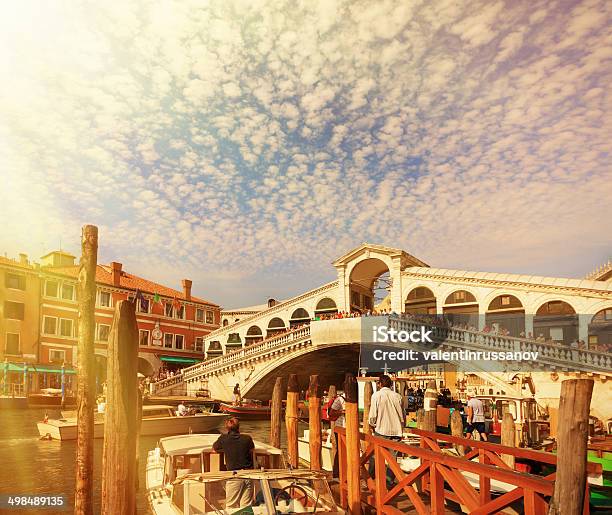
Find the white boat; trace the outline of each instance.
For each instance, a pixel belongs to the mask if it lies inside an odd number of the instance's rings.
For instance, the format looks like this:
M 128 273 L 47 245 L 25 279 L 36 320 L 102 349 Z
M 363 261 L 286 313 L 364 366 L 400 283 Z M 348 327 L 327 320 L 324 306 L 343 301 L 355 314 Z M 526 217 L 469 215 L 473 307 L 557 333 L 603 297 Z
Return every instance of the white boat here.
M 322 442 L 321 457 L 321 463 L 323 470 L 332 472 L 333 468 L 332 447 L 330 437 L 330 429 L 323 429 L 321 438 Z M 309 429 L 305 429 L 302 437 L 298 437 L 298 454 L 300 461 L 309 467 L 310 460 Z
M 279 449 L 255 440 L 254 458 L 256 467 L 261 465 L 261 469 L 234 471 L 223 471 L 223 454 L 213 451 L 213 444 L 220 435 L 214 434 L 192 435 L 161 438 L 157 447 L 148 453 L 146 469 L 146 482 L 147 496 L 151 510 L 156 515 L 228 514 L 237 512 L 259 514 L 282 513 L 345 513 L 335 505 L 325 472 L 281 469 L 282 453 Z M 225 482 L 232 479 L 247 479 L 253 482 L 253 496 L 248 507 L 225 509 Z
M 140 435 L 172 435 L 188 433 L 206 433 L 218 429 L 222 423 L 229 415 L 214 413 L 199 413 L 191 415 L 179 416 L 171 405 L 144 405 Z M 64 418 L 42 421 L 37 423 L 40 436 L 60 440 L 75 440 L 77 436 L 77 420 L 76 415 Z M 104 438 L 104 413 L 95 413 L 94 438 Z

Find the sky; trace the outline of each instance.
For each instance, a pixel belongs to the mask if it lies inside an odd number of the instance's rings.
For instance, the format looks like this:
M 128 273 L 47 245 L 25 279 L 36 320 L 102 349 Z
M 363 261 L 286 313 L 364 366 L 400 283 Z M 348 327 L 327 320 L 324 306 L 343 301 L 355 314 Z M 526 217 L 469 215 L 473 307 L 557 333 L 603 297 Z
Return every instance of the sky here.
M 231 308 L 294 295 L 336 278 L 331 261 L 365 241 L 401 248 L 435 267 L 581 277 L 612 256 L 612 89 L 612 4 L 608 1 L 383 1 L 151 0 L 133 1 L 23 0 L 5 4 L 0 22 L 0 253 L 26 252 L 35 258 L 60 247 L 78 255 L 81 225 L 93 222 L 100 230 L 99 262 L 120 261 L 128 271 L 177 288 L 183 276 L 194 280 L 193 293 Z

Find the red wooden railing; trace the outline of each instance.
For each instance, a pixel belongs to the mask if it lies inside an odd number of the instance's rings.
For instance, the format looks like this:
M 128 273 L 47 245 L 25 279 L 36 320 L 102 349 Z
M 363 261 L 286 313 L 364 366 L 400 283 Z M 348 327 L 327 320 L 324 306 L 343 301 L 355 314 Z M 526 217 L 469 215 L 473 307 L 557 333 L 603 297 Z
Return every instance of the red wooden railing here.
M 376 508 L 376 513 L 398 514 L 403 513 L 395 505 L 400 494 L 405 494 L 420 515 L 445 513 L 445 500 L 456 502 L 473 515 L 483 515 L 497 513 L 522 497 L 525 515 L 546 515 L 550 497 L 553 493 L 555 473 L 543 477 L 516 471 L 506 464 L 500 457 L 505 454 L 549 465 L 556 465 L 557 458 L 554 454 L 528 449 L 516 448 L 415 429 L 410 430 L 422 438 L 419 447 L 360 433 L 360 438 L 365 444 L 365 451 L 361 453 L 359 465 L 361 478 L 366 480 L 368 489 L 361 492 L 362 501 Z M 347 471 L 346 434 L 344 428 L 336 427 L 338 442 L 341 504 L 347 508 Z M 408 473 L 402 471 L 392 451 L 419 458 L 421 464 L 414 470 Z M 471 450 L 461 457 L 444 454 L 442 450 L 443 443 L 461 445 Z M 504 482 L 515 487 L 493 499 L 491 495 L 491 479 Z M 470 472 L 479 475 L 479 487 L 475 489 L 461 472 Z M 389 490 L 386 485 L 386 468 L 391 470 L 396 479 L 395 485 Z M 601 464 L 587 463 L 587 473 L 602 473 Z M 375 478 L 371 477 L 368 471 L 370 456 L 374 456 L 375 468 Z M 589 513 L 588 501 L 589 495 L 587 483 L 586 487 L 584 513 Z

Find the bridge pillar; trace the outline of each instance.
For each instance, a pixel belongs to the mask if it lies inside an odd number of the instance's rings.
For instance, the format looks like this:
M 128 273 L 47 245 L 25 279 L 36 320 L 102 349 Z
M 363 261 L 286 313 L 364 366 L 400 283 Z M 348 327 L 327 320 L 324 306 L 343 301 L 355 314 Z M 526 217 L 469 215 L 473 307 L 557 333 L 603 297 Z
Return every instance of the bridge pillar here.
M 586 314 L 578 314 L 578 339 L 584 341 L 587 345 L 588 349 L 588 328 L 592 315 Z
M 401 266 L 400 257 L 398 257 L 393 259 L 393 266 L 389 274 L 392 282 L 391 289 L 391 310 L 399 314 L 403 313 L 404 310 L 402 294 L 402 283 Z
M 532 337 L 535 338 L 538 336 L 534 334 L 534 315 L 532 314 L 525 314 L 525 336 L 528 337 L 531 332 Z
M 341 297 L 336 299 L 338 311 L 349 311 L 350 303 L 350 283 L 349 279 L 346 275 L 346 265 L 342 265 L 337 267 L 338 279 L 338 287 L 343 293 Z

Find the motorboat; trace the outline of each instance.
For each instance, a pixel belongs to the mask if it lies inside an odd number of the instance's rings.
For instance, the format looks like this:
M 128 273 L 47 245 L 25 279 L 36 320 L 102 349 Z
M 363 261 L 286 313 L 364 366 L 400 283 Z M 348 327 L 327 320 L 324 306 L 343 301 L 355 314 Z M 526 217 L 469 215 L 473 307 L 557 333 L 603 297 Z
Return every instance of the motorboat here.
M 143 405 L 143 411 L 140 435 L 174 435 L 188 433 L 207 433 L 218 429 L 220 425 L 229 416 L 221 413 L 198 413 L 187 415 L 180 415 L 170 405 Z M 77 436 L 77 422 L 76 413 L 69 413 L 70 416 L 57 419 L 45 419 L 37 424 L 40 436 L 58 440 L 75 440 Z M 104 412 L 96 412 L 94 422 L 94 438 L 104 438 Z
M 333 468 L 333 458 L 331 440 L 331 431 L 328 429 L 323 429 L 321 438 L 322 442 L 321 447 L 321 464 L 323 470 L 332 472 Z M 298 438 L 298 455 L 301 462 L 308 466 L 310 463 L 310 458 L 309 429 L 305 429 L 303 435 Z
M 214 434 L 190 435 L 161 438 L 156 448 L 148 452 L 146 468 L 146 482 L 147 498 L 152 512 L 156 515 L 178 515 L 247 513 L 260 514 L 281 513 L 345 513 L 335 505 L 325 472 L 282 468 L 282 453 L 280 449 L 255 440 L 254 463 L 259 469 L 232 471 L 225 471 L 223 453 L 216 453 L 212 446 L 220 435 Z M 225 482 L 239 479 L 252 481 L 253 491 L 250 502 L 247 506 L 229 508 L 225 506 Z
M 245 401 L 242 404 L 236 405 L 220 402 L 220 411 L 231 416 L 235 416 L 242 420 L 269 420 L 271 416 L 271 408 L 269 405 L 265 405 L 260 401 Z
M 55 408 L 74 406 L 76 405 L 76 398 L 72 395 L 66 395 L 62 397 L 62 390 L 54 388 L 46 388 L 37 393 L 32 393 L 27 396 L 28 407 L 32 408 L 36 408 L 57 407 Z

